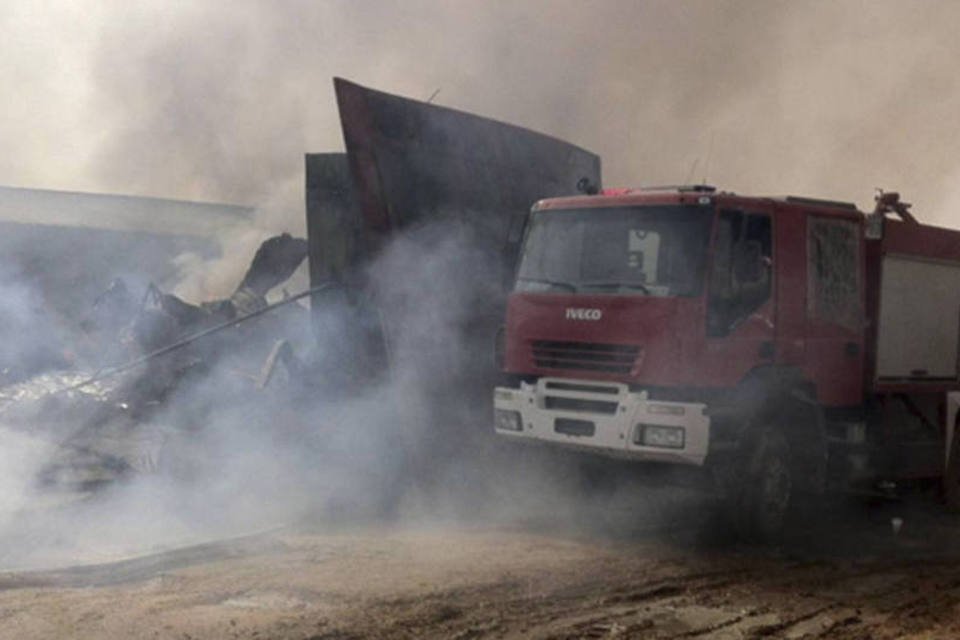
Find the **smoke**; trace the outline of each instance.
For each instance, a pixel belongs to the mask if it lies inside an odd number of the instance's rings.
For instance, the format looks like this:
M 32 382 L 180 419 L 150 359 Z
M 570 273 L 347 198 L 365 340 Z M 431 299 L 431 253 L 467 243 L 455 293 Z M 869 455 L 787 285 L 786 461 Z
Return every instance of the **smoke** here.
M 178 255 L 173 260 L 178 276 L 172 293 L 189 301 L 198 302 L 229 297 L 235 290 L 242 277 L 250 259 L 262 242 L 272 235 L 269 231 L 256 223 L 249 226 L 240 227 L 221 233 L 217 240 L 221 247 L 221 255 L 214 257 L 204 256 L 194 252 L 185 252 Z
M 43 298 L 22 280 L 21 274 L 8 265 L 0 263 L 0 299 L 3 303 L 0 313 L 0 386 L 22 380 L 48 368 L 65 366 L 70 355 L 63 350 L 69 329 L 58 325 L 56 317 L 48 312 Z
M 960 8 L 949 2 L 925 2 L 923 12 L 896 2 L 557 2 L 343 2 L 117 3 L 79 9 L 67 2 L 4 7 L 0 22 L 5 38 L 0 77 L 16 90 L 2 108 L 0 138 L 7 152 L 0 162 L 1 183 L 251 204 L 261 208 L 254 226 L 224 239 L 226 262 L 182 256 L 180 293 L 194 301 L 225 295 L 237 283 L 259 241 L 277 231 L 303 232 L 303 152 L 343 146 L 330 78 L 336 74 L 381 89 L 442 104 L 515 123 L 574 142 L 601 154 L 608 186 L 701 180 L 744 193 L 794 193 L 854 200 L 867 207 L 874 186 L 901 190 L 921 219 L 957 227 L 953 115 L 960 98 L 951 74 L 960 43 L 952 33 Z M 511 513 L 572 508 L 564 496 L 565 472 L 534 456 L 517 455 L 524 465 L 542 469 L 529 486 L 512 486 L 509 464 L 470 430 L 487 428 L 486 418 L 468 413 L 474 402 L 445 393 L 465 361 L 479 356 L 458 339 L 464 311 L 488 293 L 482 280 L 485 256 L 473 254 L 460 229 L 424 229 L 392 246 L 371 271 L 381 303 L 393 310 L 387 330 L 400 365 L 383 384 L 294 402 L 283 394 L 235 404 L 251 372 L 222 362 L 139 429 L 165 437 L 136 439 L 150 465 L 172 452 L 196 451 L 199 458 L 171 475 L 144 476 L 77 507 L 6 526 L 4 541 L 36 541 L 32 555 L 14 543 L 15 560 L 49 559 L 80 549 L 118 552 L 179 539 L 273 526 L 320 510 L 357 509 L 377 512 L 398 501 L 413 513 L 476 506 L 463 495 L 495 496 L 493 511 Z M 17 464 L 2 465 L 3 505 L 26 506 L 24 480 L 50 459 L 46 443 L 17 431 L 3 449 Z M 17 280 L 0 293 L 28 326 L 41 318 Z M 474 462 L 450 455 L 454 444 L 477 443 Z M 18 345 L 42 344 L 41 332 L 20 331 Z M 331 321 L 327 343 L 339 341 L 341 328 Z M 437 424 L 446 428 L 443 443 L 431 442 Z M 57 530 L 75 532 L 68 544 L 50 533 Z M 441 364 L 427 356 L 440 351 L 449 358 Z
M 309 354 L 307 311 L 292 306 L 187 350 L 156 360 L 130 373 L 76 391 L 61 391 L 92 373 L 44 362 L 18 373 L 19 382 L 0 391 L 0 516 L 1 565 L 7 568 L 50 566 L 115 558 L 168 546 L 282 526 L 310 516 L 327 522 L 333 516 L 390 515 L 414 481 L 420 464 L 429 458 L 429 435 L 441 406 L 429 392 L 423 349 L 431 338 L 442 344 L 458 344 L 463 311 L 446 305 L 462 285 L 451 268 L 465 240 L 444 229 L 426 232 L 423 240 L 412 238 L 398 244 L 373 270 L 389 301 L 416 294 L 420 301 L 396 313 L 397 365 L 380 384 L 302 379 L 280 364 L 267 389 L 255 384 L 274 338 L 287 338 L 302 358 Z M 4 363 L 20 359 L 32 364 L 33 352 L 52 341 L 45 310 L 28 287 L 12 274 L 0 289 L 5 302 L 3 345 L 18 345 L 20 352 L 2 354 Z M 341 343 L 349 337 L 344 323 L 331 323 L 320 326 L 319 345 Z M 331 302 L 327 315 L 348 314 Z M 450 372 L 463 364 L 454 351 Z M 118 342 L 124 334 L 119 331 L 106 339 Z M 428 250 L 436 256 L 425 262 L 419 260 Z M 430 291 L 418 286 L 425 280 L 434 284 Z M 156 396 L 150 388 L 169 389 Z
M 291 306 L 281 318 L 266 316 L 239 332 L 217 338 L 200 349 L 169 357 L 85 391 L 43 396 L 45 380 L 59 381 L 60 388 L 85 377 L 82 372 L 53 373 L 23 383 L 33 394 L 20 403 L 0 394 L 0 449 L 10 464 L 0 465 L 0 565 L 8 569 L 104 561 L 174 546 L 270 529 L 300 522 L 339 523 L 388 518 L 416 524 L 451 520 L 473 522 L 596 522 L 617 503 L 619 518 L 637 512 L 637 493 L 596 498 L 584 505 L 570 497 L 578 491 L 573 461 L 502 446 L 491 437 L 488 381 L 477 380 L 477 359 L 491 357 L 488 337 L 469 334 L 476 312 L 496 296 L 495 258 L 480 251 L 470 228 L 446 220 L 419 227 L 396 239 L 369 268 L 370 292 L 368 328 L 387 328 L 391 364 L 378 379 L 297 378 L 297 371 L 280 366 L 265 390 L 253 383 L 275 337 L 293 340 L 295 352 L 307 360 L 311 340 L 296 338 L 307 327 L 306 311 Z M 334 345 L 357 339 L 358 317 L 331 298 L 318 328 L 320 372 Z M 136 393 L 143 383 L 152 384 L 188 364 L 156 410 L 137 406 Z M 642 501 L 647 523 L 668 515 L 672 499 L 647 491 Z M 25 331 L 20 342 L 42 342 L 44 333 Z M 36 321 L 43 310 L 24 306 L 22 312 Z M 355 359 L 362 350 L 348 344 L 345 354 Z
M 901 190 L 923 219 L 956 226 L 951 208 L 956 198 L 953 117 L 960 95 L 953 85 L 953 62 L 960 47 L 952 31 L 960 9 L 952 2 L 926 2 L 922 11 L 895 1 L 804 2 L 547 2 L 278 3 L 249 1 L 225 3 L 117 3 L 79 10 L 70 3 L 12 6 L 0 16 L 6 42 L 0 77 L 19 90 L 5 104 L 0 136 L 9 152 L 0 167 L 0 182 L 242 203 L 285 202 L 273 228 L 295 232 L 301 227 L 302 155 L 305 150 L 333 150 L 342 147 L 330 82 L 333 75 L 424 100 L 438 90 L 435 102 L 520 124 L 578 143 L 603 155 L 608 184 L 669 183 L 703 179 L 743 193 L 796 193 L 852 200 L 868 208 L 874 186 Z

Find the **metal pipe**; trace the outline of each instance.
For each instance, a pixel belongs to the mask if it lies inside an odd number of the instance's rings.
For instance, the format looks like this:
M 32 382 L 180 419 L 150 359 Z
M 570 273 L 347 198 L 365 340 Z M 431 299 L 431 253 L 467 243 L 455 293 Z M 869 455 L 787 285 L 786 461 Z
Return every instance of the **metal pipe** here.
M 336 284 L 330 282 L 314 287 L 252 312 L 248 314 L 208 328 L 176 342 L 141 356 L 126 363 L 105 369 L 80 383 L 52 392 L 57 393 L 72 391 L 117 374 L 130 370 L 141 364 L 189 345 L 203 338 L 267 313 L 273 310 L 332 287 Z

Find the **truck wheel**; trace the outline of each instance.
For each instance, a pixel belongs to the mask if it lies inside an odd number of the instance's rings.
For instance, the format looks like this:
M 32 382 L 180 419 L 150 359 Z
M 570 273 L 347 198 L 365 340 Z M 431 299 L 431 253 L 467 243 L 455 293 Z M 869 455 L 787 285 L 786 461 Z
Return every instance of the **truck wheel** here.
M 758 432 L 752 440 L 745 459 L 746 463 L 733 496 L 734 500 L 732 516 L 738 536 L 750 540 L 765 541 L 777 537 L 782 530 L 791 500 L 792 485 L 788 444 L 783 434 L 769 427 Z
M 960 431 L 955 429 L 947 461 L 947 465 L 942 479 L 944 500 L 948 509 L 954 512 L 960 512 Z M 960 427 L 960 423 L 956 426 Z

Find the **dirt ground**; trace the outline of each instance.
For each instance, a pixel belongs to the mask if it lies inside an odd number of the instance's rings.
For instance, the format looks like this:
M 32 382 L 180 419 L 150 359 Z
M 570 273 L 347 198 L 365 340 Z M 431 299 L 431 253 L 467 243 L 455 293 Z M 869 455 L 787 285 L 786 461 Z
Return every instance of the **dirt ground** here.
M 397 638 L 960 638 L 960 522 L 928 506 L 887 505 L 838 513 L 828 510 L 793 524 L 781 544 L 759 548 L 739 545 L 679 522 L 648 528 L 599 528 L 542 520 L 494 527 L 459 524 L 384 524 L 331 528 L 307 524 L 107 563 L 53 570 L 0 573 L 0 638 L 245 638 L 312 639 Z M 903 530 L 893 535 L 890 518 L 903 517 Z

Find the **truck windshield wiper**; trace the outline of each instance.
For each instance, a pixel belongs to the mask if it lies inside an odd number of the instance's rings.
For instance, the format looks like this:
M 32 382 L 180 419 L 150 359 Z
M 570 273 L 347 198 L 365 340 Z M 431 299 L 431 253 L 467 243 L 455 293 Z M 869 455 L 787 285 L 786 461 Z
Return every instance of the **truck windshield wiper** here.
M 537 278 L 531 278 L 519 277 L 518 281 L 538 283 L 569 290 L 569 291 L 574 293 L 577 291 L 577 287 L 571 283 Z
M 651 295 L 651 292 L 649 288 L 643 284 L 635 282 L 602 282 L 580 283 L 581 288 L 618 288 L 635 289 L 640 291 L 647 295 Z

